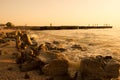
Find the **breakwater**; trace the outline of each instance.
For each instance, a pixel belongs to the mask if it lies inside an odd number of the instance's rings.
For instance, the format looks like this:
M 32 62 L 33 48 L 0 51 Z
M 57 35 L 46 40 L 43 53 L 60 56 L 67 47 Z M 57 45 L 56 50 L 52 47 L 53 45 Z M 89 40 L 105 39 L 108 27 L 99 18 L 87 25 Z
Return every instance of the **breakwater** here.
M 76 29 L 103 29 L 112 28 L 112 26 L 17 26 L 13 28 L 25 29 L 34 30 L 63 30 Z
M 70 29 L 99 29 L 112 28 L 112 26 L 42 26 L 40 27 L 32 27 L 29 29 L 34 30 L 60 30 L 67 29 L 65 30 Z

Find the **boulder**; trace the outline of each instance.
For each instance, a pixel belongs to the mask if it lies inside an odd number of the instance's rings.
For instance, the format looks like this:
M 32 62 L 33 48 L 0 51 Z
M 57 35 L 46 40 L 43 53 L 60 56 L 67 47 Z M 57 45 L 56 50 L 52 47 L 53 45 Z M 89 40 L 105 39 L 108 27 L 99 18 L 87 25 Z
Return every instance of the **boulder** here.
M 21 36 L 16 36 L 16 48 L 19 49 L 21 48 L 21 44 L 22 44 L 20 37 Z
M 25 43 L 27 44 L 25 45 L 32 45 L 33 44 L 31 40 L 29 35 L 27 33 L 23 33 L 25 34 L 21 35 L 21 40 Z
M 53 44 L 60 44 L 60 41 L 53 41 Z
M 68 71 L 68 61 L 64 60 L 59 60 L 57 59 L 50 62 L 50 63 L 45 65 L 42 69 L 43 73 L 50 76 L 57 76 L 66 75 Z
M 56 59 L 60 59 L 67 60 L 67 57 L 60 53 L 49 52 L 48 50 L 48 52 L 44 52 L 40 51 L 38 56 L 37 57 L 39 60 L 46 64 L 50 63 L 51 62 Z
M 75 44 L 74 46 L 73 44 L 71 48 L 75 50 L 76 49 L 83 51 L 86 51 L 88 49 L 86 47 L 79 45 Z
M 75 79 L 71 79 L 68 75 L 64 75 L 60 76 L 55 76 L 54 75 L 53 80 L 73 80 Z
M 48 51 L 48 49 L 45 44 L 41 44 L 38 48 L 39 51 Z
M 80 63 L 80 71 L 79 69 L 77 80 L 111 80 L 113 78 L 117 78 L 119 75 L 119 63 L 115 60 L 110 57 L 106 57 L 108 58 L 100 56 L 98 58 L 98 55 L 95 59 L 94 57 L 86 58 L 82 59 Z
M 69 72 L 67 72 L 70 78 L 72 79 L 76 77 L 76 75 L 79 70 L 80 66 L 80 62 L 76 62 L 69 60 L 68 61 L 68 66 L 69 64 L 68 71 Z
M 45 42 L 45 46 L 46 46 L 48 50 L 56 50 L 56 46 L 54 44 L 47 42 Z
M 33 61 L 29 62 L 26 62 L 22 64 L 21 63 L 20 70 L 23 72 L 25 72 L 33 70 L 38 68 L 38 67 L 40 63 L 37 61 Z

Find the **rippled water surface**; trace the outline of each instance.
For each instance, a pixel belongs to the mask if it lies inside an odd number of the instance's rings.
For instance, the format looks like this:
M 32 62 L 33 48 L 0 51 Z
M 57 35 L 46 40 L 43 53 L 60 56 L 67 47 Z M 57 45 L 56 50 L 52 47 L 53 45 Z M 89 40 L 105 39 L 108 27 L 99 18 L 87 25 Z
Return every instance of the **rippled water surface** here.
M 40 44 L 47 42 L 53 43 L 51 42 L 56 41 L 60 42 L 62 47 L 68 50 L 64 52 L 61 53 L 65 55 L 69 58 L 69 59 L 75 61 L 79 61 L 81 58 L 86 57 L 99 55 L 106 56 L 111 56 L 115 59 L 120 62 L 120 28 L 113 28 L 111 29 L 87 29 L 71 30 L 54 30 L 38 31 L 30 31 L 30 35 L 35 38 L 36 41 Z M 77 49 L 70 48 L 74 45 L 80 45 L 83 49 L 84 50 L 79 49 L 75 48 Z M 119 78 L 116 80 L 120 80 L 120 75 Z M 117 79 L 113 79 L 111 80 L 115 80 Z
M 62 44 L 65 48 L 69 49 L 63 54 L 73 55 L 68 57 L 71 58 L 73 57 L 71 56 L 74 56 L 76 60 L 82 57 L 96 55 L 110 55 L 117 59 L 119 59 L 120 57 L 120 28 L 113 28 L 111 29 L 87 29 L 71 30 L 54 30 L 38 31 L 30 31 L 31 36 L 35 37 L 36 41 L 40 44 L 45 42 L 49 42 L 56 41 L 62 42 Z M 85 48 L 87 49 L 83 51 L 75 49 L 76 50 L 71 49 L 71 46 L 77 44 L 75 45 L 80 45 L 84 48 Z

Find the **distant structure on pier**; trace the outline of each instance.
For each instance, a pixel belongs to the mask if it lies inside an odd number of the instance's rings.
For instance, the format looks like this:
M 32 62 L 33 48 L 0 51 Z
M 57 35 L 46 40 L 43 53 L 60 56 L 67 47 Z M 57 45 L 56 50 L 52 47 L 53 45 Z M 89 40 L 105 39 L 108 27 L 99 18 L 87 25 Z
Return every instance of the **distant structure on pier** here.
M 93 25 L 89 24 L 87 25 L 90 26 L 98 27 L 101 25 L 98 24 L 91 24 Z M 104 24 L 102 25 L 100 26 L 106 27 L 108 26 L 109 28 L 110 24 Z
M 52 27 L 52 23 L 50 23 L 50 27 Z

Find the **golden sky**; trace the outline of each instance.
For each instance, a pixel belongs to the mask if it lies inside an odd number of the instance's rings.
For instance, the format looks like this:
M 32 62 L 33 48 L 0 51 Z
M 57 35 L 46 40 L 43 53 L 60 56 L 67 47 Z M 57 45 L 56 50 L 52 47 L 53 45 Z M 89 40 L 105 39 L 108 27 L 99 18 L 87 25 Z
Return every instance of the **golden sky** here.
M 116 26 L 120 25 L 120 0 L 0 0 L 0 23 L 5 23 L 9 21 L 16 25 L 26 25 L 24 24 L 31 25 L 48 25 L 51 23 L 54 25 L 86 25 L 91 24 L 89 25 L 97 24 L 101 25 L 105 24 L 118 25 Z

